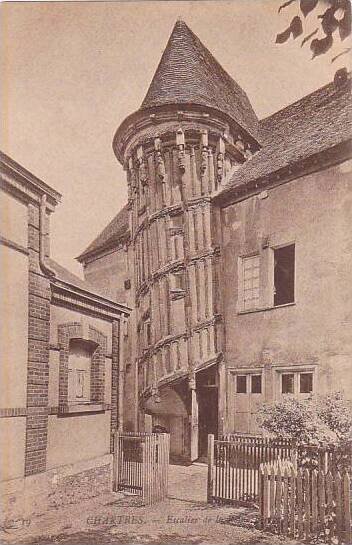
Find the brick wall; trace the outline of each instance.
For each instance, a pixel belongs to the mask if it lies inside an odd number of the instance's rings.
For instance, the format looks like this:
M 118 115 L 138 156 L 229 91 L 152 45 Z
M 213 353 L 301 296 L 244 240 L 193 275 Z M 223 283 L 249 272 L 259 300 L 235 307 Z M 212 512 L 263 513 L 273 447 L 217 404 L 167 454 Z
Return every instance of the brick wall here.
M 71 338 L 82 338 L 82 325 L 78 322 L 69 323 L 61 324 L 58 327 L 58 342 L 60 349 L 59 379 L 59 407 L 63 412 L 68 400 L 68 371 L 69 349 L 69 343 Z
M 104 403 L 105 399 L 105 361 L 107 349 L 107 337 L 97 329 L 90 325 L 87 337 L 80 322 L 70 322 L 58 325 L 58 341 L 60 349 L 59 384 L 59 411 L 64 413 L 68 402 L 68 368 L 70 344 L 71 339 L 79 339 L 93 341 L 95 348 L 92 355 L 91 366 L 91 403 Z
M 28 344 L 27 393 L 26 445 L 25 450 L 25 476 L 45 471 L 46 467 L 47 432 L 48 416 L 47 412 L 48 398 L 49 364 L 49 340 L 50 318 L 50 281 L 42 273 L 39 262 L 39 207 L 32 205 L 28 205 L 28 239 L 29 261 Z
M 107 346 L 107 340 L 105 335 L 92 326 L 89 326 L 89 339 L 96 343 L 97 347 L 92 355 L 91 368 L 91 401 L 97 403 L 102 403 L 105 401 L 104 396 L 105 392 L 104 388 L 105 382 L 105 362 Z
M 119 367 L 119 330 L 120 324 L 117 320 L 112 323 L 112 366 L 111 403 L 111 423 L 110 452 L 113 453 L 113 432 L 117 429 L 118 425 L 118 383 L 119 379 L 118 375 Z

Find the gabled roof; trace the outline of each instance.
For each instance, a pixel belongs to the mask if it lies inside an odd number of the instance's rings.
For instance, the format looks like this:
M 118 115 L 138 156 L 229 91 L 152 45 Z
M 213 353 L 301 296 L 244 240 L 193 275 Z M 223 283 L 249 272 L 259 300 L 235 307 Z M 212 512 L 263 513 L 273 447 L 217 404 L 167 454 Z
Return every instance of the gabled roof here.
M 129 216 L 128 207 L 126 204 L 104 229 L 89 245 L 76 259 L 80 262 L 84 262 L 89 257 L 102 250 L 115 247 L 121 239 L 128 235 L 129 227 Z
M 183 21 L 177 21 L 175 25 L 145 98 L 141 106 L 141 110 L 169 104 L 195 104 L 217 109 L 228 116 L 255 138 L 257 138 L 258 120 L 246 94 L 221 66 L 209 51 Z
M 338 87 L 334 83 L 330 83 L 283 109 L 264 119 L 260 123 L 262 148 L 237 170 L 219 195 L 224 202 L 226 194 L 238 186 L 263 178 L 284 168 L 351 139 L 352 135 L 352 105 L 349 81 L 344 86 Z
M 49 265 L 55 272 L 55 278 L 51 279 L 52 287 L 69 290 L 72 295 L 76 297 L 92 301 L 99 305 L 99 307 L 109 309 L 110 312 L 121 312 L 127 315 L 131 309 L 125 305 L 108 298 L 104 292 L 99 290 L 87 281 L 80 278 L 56 262 L 55 260 L 48 258 Z

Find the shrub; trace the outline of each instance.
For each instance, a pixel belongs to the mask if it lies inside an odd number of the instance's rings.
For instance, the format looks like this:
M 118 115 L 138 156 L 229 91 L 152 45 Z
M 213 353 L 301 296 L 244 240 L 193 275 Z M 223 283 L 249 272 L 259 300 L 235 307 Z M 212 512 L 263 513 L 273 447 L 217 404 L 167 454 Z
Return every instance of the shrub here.
M 316 467 L 318 463 L 318 451 L 310 447 L 326 447 L 333 445 L 339 448 L 342 453 L 340 467 L 345 466 L 349 463 L 348 446 L 351 440 L 352 430 L 352 417 L 350 404 L 345 399 L 341 392 L 335 392 L 324 396 L 311 396 L 305 399 L 299 399 L 287 394 L 282 400 L 271 403 L 264 403 L 257 418 L 259 425 L 269 436 L 283 438 L 290 438 L 294 440 L 298 448 L 300 465 L 307 467 Z

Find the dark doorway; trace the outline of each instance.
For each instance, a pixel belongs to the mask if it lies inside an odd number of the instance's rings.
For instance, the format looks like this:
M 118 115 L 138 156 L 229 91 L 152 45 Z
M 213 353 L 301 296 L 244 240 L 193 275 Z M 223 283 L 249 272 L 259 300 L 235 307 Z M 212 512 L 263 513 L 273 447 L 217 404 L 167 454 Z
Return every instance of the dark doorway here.
M 218 397 L 217 370 L 214 365 L 210 368 L 197 374 L 197 385 L 198 401 L 199 419 L 198 423 L 199 427 L 199 458 L 203 461 L 207 456 L 207 450 L 208 434 L 213 434 L 217 437 L 218 425 Z

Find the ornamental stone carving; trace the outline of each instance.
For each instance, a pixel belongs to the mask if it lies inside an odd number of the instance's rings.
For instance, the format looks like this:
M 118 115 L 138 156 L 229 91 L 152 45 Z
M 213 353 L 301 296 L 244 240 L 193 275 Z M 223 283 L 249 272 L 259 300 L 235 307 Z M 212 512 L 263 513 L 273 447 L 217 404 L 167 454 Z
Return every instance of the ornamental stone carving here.
M 148 174 L 144 158 L 143 148 L 140 146 L 137 150 L 137 158 L 138 172 L 139 180 L 142 186 L 143 186 L 147 185 L 148 181 Z
M 156 172 L 158 177 L 161 182 L 164 182 L 165 180 L 166 173 L 164 160 L 162 155 L 161 146 L 161 142 L 160 138 L 156 138 L 154 141 L 155 152 Z
M 207 131 L 202 131 L 201 136 L 201 160 L 200 169 L 201 175 L 204 175 L 207 169 L 208 165 L 208 135 Z
M 181 173 L 184 174 L 186 169 L 185 145 L 184 133 L 183 132 L 181 128 L 177 130 L 176 135 L 176 143 L 178 150 L 178 166 Z

